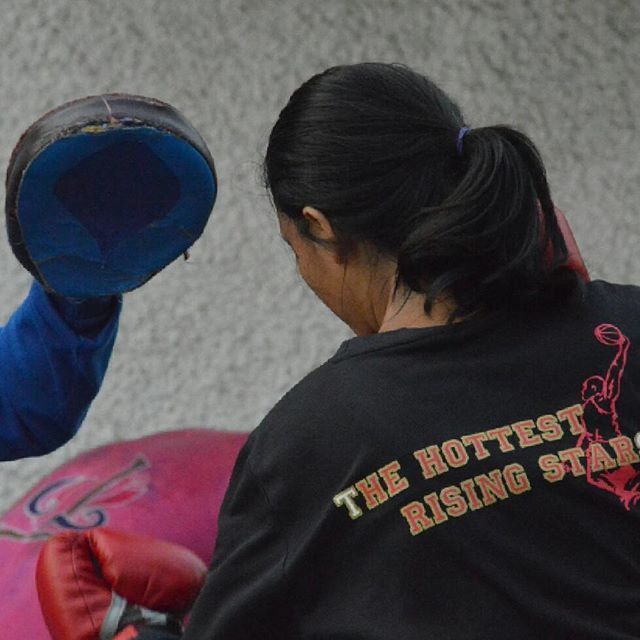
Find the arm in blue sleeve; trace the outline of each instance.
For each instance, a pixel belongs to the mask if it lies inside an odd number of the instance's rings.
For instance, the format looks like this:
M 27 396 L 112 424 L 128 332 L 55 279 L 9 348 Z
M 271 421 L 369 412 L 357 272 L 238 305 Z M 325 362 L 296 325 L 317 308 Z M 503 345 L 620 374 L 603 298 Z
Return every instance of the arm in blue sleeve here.
M 77 432 L 102 382 L 111 354 L 117 332 L 121 303 L 121 298 L 94 300 L 77 303 L 48 296 L 38 283 L 34 282 L 27 298 L 0 331 L 0 461 L 45 454 L 64 444 Z

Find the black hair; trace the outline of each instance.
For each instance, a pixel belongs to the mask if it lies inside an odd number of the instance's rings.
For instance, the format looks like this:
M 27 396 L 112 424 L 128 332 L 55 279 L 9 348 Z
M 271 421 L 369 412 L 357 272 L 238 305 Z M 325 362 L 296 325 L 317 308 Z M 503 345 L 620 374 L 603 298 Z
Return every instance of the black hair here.
M 567 259 L 567 248 L 559 228 L 540 153 L 526 135 L 508 126 L 493 126 L 469 129 L 459 145 L 458 135 L 465 122 L 460 108 L 429 79 L 401 64 L 362 63 L 333 67 L 312 77 L 294 92 L 271 131 L 264 163 L 264 179 L 276 210 L 294 220 L 300 233 L 310 237 L 302 211 L 305 206 L 317 207 L 328 218 L 345 253 L 354 242 L 364 242 L 397 262 L 396 284 L 426 294 L 425 310 L 428 314 L 436 298 L 451 295 L 456 307 L 449 320 L 479 311 L 539 299 L 550 291 L 560 298 L 579 281 L 575 275 L 562 268 Z

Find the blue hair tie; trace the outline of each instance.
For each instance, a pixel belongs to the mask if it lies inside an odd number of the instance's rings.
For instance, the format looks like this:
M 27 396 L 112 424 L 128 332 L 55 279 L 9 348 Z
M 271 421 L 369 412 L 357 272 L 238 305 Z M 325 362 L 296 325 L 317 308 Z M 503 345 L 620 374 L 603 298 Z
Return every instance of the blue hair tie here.
M 463 139 L 465 135 L 470 129 L 469 127 L 461 127 L 458 133 L 457 139 L 456 150 L 458 156 L 462 156 L 463 143 Z

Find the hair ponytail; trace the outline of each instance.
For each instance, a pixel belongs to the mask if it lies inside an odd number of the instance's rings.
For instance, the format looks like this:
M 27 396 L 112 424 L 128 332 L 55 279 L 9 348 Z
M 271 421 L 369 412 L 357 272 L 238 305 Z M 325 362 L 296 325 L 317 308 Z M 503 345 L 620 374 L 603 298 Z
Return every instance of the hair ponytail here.
M 464 121 L 459 107 L 429 79 L 399 64 L 363 63 L 330 68 L 307 81 L 294 92 L 271 132 L 264 164 L 265 183 L 279 212 L 294 220 L 303 235 L 306 231 L 302 210 L 307 204 L 322 210 L 345 245 L 363 241 L 397 262 L 397 285 L 426 294 L 426 312 L 440 296 L 452 296 L 456 307 L 451 319 L 481 310 L 542 299 L 550 291 L 565 296 L 567 288 L 558 286 L 560 269 L 567 259 L 567 249 L 558 227 L 542 161 L 535 145 L 523 134 L 505 125 L 472 129 L 460 134 Z M 579 280 L 570 273 L 562 282 L 571 288 Z
M 439 204 L 421 209 L 399 250 L 397 258 L 399 280 L 415 291 L 425 292 L 427 299 L 426 312 L 437 298 L 445 294 L 453 296 L 457 307 L 454 316 L 466 315 L 484 307 L 498 307 L 508 303 L 524 303 L 535 298 L 547 288 L 550 274 L 567 261 L 567 250 L 558 226 L 543 164 L 535 146 L 525 135 L 507 126 L 496 126 L 468 130 L 459 159 L 459 178 L 454 190 Z

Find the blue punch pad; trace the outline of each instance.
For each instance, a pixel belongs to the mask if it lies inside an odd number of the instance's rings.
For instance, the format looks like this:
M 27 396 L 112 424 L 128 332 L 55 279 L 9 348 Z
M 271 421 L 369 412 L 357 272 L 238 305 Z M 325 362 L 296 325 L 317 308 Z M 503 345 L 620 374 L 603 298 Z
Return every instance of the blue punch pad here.
M 109 295 L 135 289 L 187 250 L 203 232 L 216 197 L 216 177 L 212 159 L 202 139 L 176 111 L 163 103 L 133 96 L 109 95 L 74 101 L 45 116 L 28 130 L 14 152 L 8 174 L 7 219 L 10 241 L 17 257 L 48 290 L 72 298 L 84 298 Z

